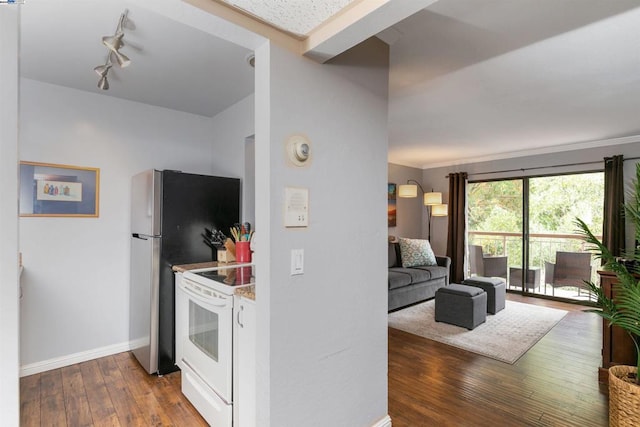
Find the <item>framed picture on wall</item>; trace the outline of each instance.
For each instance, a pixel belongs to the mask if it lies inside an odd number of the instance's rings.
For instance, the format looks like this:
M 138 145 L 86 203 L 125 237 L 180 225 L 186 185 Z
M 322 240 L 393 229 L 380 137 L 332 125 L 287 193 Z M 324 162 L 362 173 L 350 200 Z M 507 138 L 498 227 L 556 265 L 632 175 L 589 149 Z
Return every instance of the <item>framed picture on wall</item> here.
M 397 189 L 397 185 L 394 183 L 388 183 L 388 227 L 396 227 L 396 207 Z
M 21 217 L 46 217 L 50 216 L 69 217 L 99 217 L 99 179 L 100 169 L 94 168 L 22 161 L 20 165 L 19 212 Z

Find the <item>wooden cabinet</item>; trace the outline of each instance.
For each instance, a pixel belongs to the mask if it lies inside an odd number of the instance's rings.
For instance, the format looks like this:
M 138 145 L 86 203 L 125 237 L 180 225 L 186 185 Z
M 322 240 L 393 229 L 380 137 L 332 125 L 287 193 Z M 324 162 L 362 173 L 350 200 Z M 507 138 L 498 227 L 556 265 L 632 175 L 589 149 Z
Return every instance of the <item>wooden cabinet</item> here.
M 627 332 L 616 326 L 609 326 L 607 321 L 603 318 L 602 366 L 599 370 L 599 381 L 604 382 L 608 382 L 608 368 L 613 365 L 617 365 L 621 364 L 635 366 L 637 362 L 636 357 L 636 352 L 634 344 Z M 606 296 L 610 298 L 615 298 L 615 294 L 613 287 L 617 280 L 614 273 L 607 271 L 599 271 L 601 286 Z
M 249 298 L 235 296 L 234 307 L 234 366 L 233 371 L 234 387 L 233 391 L 234 427 L 256 427 L 255 409 L 256 405 L 256 314 L 255 301 Z

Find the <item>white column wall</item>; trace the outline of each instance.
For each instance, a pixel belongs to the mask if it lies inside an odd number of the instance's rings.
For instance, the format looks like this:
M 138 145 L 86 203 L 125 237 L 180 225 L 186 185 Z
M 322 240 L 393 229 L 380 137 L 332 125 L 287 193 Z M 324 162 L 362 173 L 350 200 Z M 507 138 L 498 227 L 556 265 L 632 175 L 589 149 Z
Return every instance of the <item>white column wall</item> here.
M 257 287 L 258 315 L 258 417 L 260 426 L 341 426 L 348 427 L 371 426 L 387 418 L 387 343 L 386 224 L 388 52 L 386 46 L 374 41 L 343 55 L 330 64 L 321 65 L 274 46 L 256 52 L 257 64 L 269 69 L 259 71 L 266 81 L 256 81 L 257 122 L 256 127 L 256 179 L 258 235 L 256 258 L 259 283 Z M 283 227 L 284 191 L 287 186 L 308 188 L 309 192 L 309 226 L 300 230 Z M 285 157 L 285 141 L 293 133 L 304 133 L 311 141 L 311 159 L 305 168 L 288 165 Z M 291 249 L 304 249 L 304 275 L 290 276 Z
M 18 153 L 18 88 L 19 6 L 9 5 L 0 8 L 0 184 L 0 225 L 0 304 L 0 378 L 0 405 L 1 423 L 6 426 L 19 425 L 19 297 L 18 240 L 17 193 L 18 179 L 17 167 Z

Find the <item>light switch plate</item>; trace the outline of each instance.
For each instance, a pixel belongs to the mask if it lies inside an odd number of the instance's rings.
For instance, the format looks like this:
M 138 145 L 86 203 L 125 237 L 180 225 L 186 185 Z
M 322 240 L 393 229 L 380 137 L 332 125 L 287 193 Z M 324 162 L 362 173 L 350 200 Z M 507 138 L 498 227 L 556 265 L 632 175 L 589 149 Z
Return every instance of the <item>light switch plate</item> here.
M 304 273 L 304 249 L 291 249 L 291 275 L 300 275 Z

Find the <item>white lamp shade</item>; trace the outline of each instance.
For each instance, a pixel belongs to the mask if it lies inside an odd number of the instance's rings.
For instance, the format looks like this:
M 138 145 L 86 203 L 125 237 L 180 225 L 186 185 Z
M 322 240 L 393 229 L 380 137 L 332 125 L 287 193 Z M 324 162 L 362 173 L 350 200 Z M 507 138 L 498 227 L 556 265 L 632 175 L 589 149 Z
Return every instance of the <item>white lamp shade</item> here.
M 432 210 L 431 215 L 435 217 L 444 217 L 448 215 L 448 205 L 446 204 L 438 204 L 432 206 Z
M 442 204 L 442 193 L 438 192 L 430 192 L 424 194 L 424 205 L 427 206 L 439 205 Z
M 417 185 L 411 184 L 406 184 L 404 185 L 399 185 L 398 192 L 398 197 L 405 198 L 413 198 L 417 197 Z

